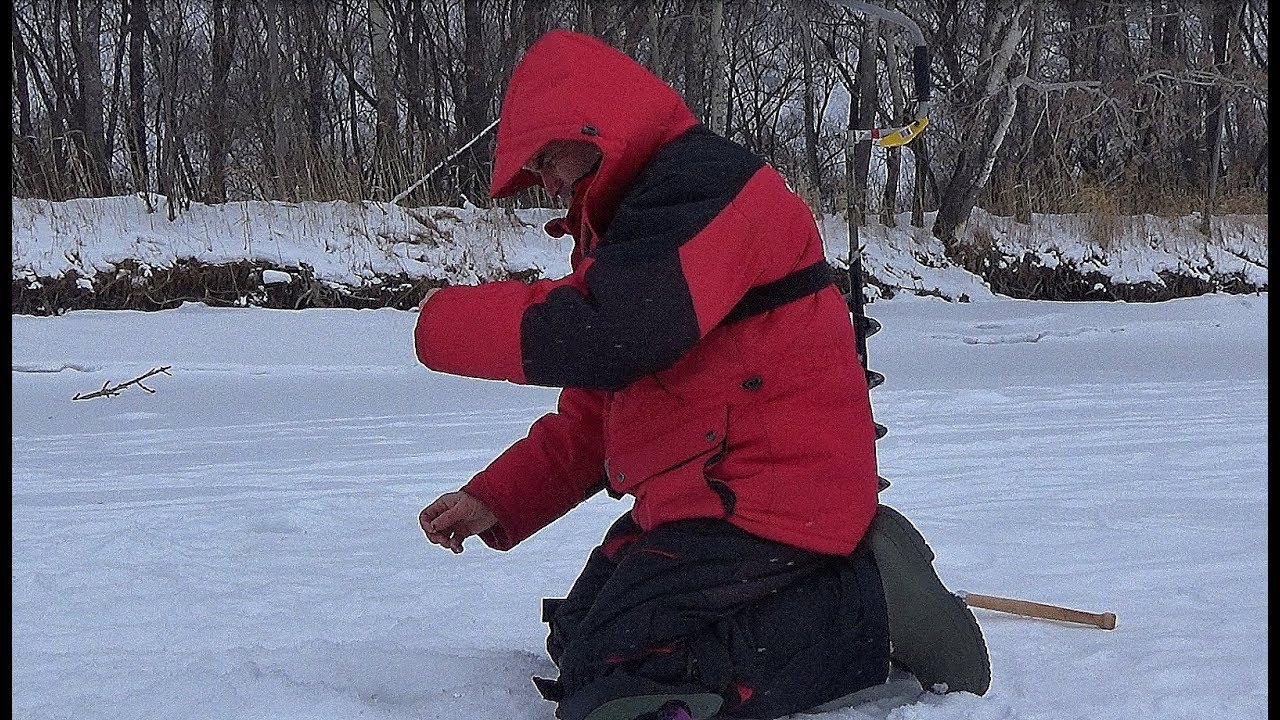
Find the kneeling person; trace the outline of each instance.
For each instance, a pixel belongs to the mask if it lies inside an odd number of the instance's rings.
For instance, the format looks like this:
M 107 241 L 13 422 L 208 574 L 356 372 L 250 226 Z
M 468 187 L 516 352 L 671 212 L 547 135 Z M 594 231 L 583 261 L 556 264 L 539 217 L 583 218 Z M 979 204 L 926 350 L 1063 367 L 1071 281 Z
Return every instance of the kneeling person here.
M 558 29 L 535 42 L 515 70 L 503 102 L 490 195 L 499 199 L 538 185 L 568 201 L 567 215 L 546 225 L 551 236 L 572 235 L 571 275 L 554 280 L 497 282 L 432 290 L 422 303 L 415 336 L 418 359 L 431 369 L 459 375 L 562 388 L 556 408 L 458 491 L 435 499 L 419 516 L 429 540 L 458 552 L 473 534 L 495 549 L 507 551 L 599 491 L 635 502 L 606 533 L 565 598 L 544 603 L 548 650 L 561 674 L 537 684 L 564 720 L 632 720 L 636 718 L 781 717 L 886 681 L 889 671 L 888 617 L 877 563 L 863 540 L 878 507 L 875 438 L 867 387 L 845 301 L 830 277 L 812 211 L 775 170 L 745 148 L 704 128 L 675 91 L 628 56 L 593 38 Z

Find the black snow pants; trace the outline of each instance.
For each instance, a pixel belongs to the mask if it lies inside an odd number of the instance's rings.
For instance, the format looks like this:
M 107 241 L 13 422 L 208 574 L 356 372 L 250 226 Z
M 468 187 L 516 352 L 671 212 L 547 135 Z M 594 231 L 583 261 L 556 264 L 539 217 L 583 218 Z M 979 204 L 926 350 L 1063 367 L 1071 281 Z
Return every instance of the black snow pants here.
M 544 599 L 543 618 L 551 627 L 546 649 L 561 672 L 558 680 L 534 679 L 543 696 L 558 703 L 557 718 L 581 720 L 602 704 L 621 697 L 660 694 L 716 693 L 725 699 L 718 717 L 766 720 L 806 710 L 861 689 L 884 683 L 889 673 L 888 618 L 879 572 L 866 542 L 847 558 L 823 555 L 765 540 L 716 519 L 677 521 L 643 532 L 628 513 L 613 524 L 564 599 Z

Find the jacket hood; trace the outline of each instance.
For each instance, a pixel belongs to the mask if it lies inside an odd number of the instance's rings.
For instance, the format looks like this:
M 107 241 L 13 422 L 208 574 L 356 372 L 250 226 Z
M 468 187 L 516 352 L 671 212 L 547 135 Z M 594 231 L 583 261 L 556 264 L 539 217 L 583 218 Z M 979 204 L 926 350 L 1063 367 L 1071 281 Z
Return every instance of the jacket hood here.
M 590 187 L 592 220 L 606 222 L 622 191 L 628 186 L 658 148 L 698 123 L 679 93 L 627 55 L 592 37 L 565 30 L 553 30 L 535 41 L 515 68 L 501 108 L 490 196 L 496 198 L 509 196 L 541 183 L 541 177 L 521 168 L 548 142 L 559 139 L 593 141 L 603 156 Z

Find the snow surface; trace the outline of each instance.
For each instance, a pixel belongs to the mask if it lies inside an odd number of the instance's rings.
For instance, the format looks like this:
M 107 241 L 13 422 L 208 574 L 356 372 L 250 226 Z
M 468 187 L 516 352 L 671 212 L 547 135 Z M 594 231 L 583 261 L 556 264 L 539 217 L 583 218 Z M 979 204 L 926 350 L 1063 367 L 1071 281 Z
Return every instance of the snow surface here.
M 509 553 L 492 552 L 473 539 L 459 557 L 427 543 L 416 523 L 419 508 L 479 470 L 554 404 L 554 391 L 439 375 L 417 365 L 411 344 L 415 313 L 392 310 L 214 308 L 189 304 L 163 312 L 79 311 L 56 317 L 12 317 L 12 711 L 20 720 L 201 718 L 258 720 L 347 719 L 533 720 L 553 717 L 528 678 L 554 671 L 543 650 L 540 599 L 564 594 L 609 523 L 629 505 L 598 496 Z M 867 309 L 885 328 L 869 340 L 870 366 L 889 377 L 871 396 L 878 420 L 891 430 L 878 445 L 882 474 L 894 483 L 881 497 L 913 519 L 937 552 L 936 568 L 951 589 L 1117 613 L 1115 631 L 976 610 L 992 655 L 994 679 L 988 695 L 929 695 L 904 705 L 888 701 L 811 716 L 816 720 L 1006 720 L 1260 719 L 1267 716 L 1267 296 L 1213 295 L 1155 304 L 1029 302 L 973 293 L 982 284 L 953 267 L 927 280 L 954 297 L 964 291 L 981 302 L 957 303 L 903 294 Z M 175 238 L 100 223 L 87 211 L 78 248 L 89 266 L 135 256 L 163 264 L 200 245 L 240 260 L 249 248 L 214 230 L 183 245 Z M 378 264 L 318 207 L 308 216 L 277 206 L 279 231 L 313 244 L 281 242 L 280 250 L 342 278 Z M 13 257 L 55 264 L 64 251 L 46 231 L 20 230 L 16 200 Z M 506 249 L 554 274 L 568 243 L 546 239 L 534 227 L 527 244 Z M 160 367 L 171 368 L 113 397 L 71 400 Z M 450 241 L 442 251 L 483 270 L 493 253 Z M 60 223 L 80 222 L 71 204 L 45 208 Z M 433 255 L 422 271 L 446 269 Z

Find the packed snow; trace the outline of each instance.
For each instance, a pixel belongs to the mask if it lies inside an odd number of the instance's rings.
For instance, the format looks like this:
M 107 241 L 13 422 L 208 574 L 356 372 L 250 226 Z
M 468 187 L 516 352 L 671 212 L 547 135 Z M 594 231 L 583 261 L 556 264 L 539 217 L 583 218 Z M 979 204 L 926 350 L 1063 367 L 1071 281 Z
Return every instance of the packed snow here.
M 12 711 L 21 720 L 113 718 L 534 720 L 553 717 L 528 678 L 555 672 L 545 653 L 540 598 L 563 595 L 606 528 L 629 504 L 598 496 L 508 553 L 492 552 L 473 538 L 461 556 L 428 544 L 417 524 L 417 511 L 441 493 L 455 489 L 553 407 L 555 391 L 440 375 L 417 365 L 412 348 L 413 312 L 392 310 L 213 308 L 191 303 L 162 312 L 78 311 L 54 317 L 12 317 Z M 878 445 L 881 473 L 893 483 L 880 497 L 915 521 L 936 552 L 938 572 L 951 589 L 1117 614 L 1115 630 L 975 610 L 994 663 L 990 693 L 900 697 L 810 716 L 815 720 L 1005 720 L 1261 719 L 1267 716 L 1267 295 L 1207 295 L 1156 304 L 1031 302 L 980 294 L 981 282 L 952 268 L 927 280 L 953 297 L 965 293 L 982 302 L 958 303 L 903 294 L 867 307 L 884 329 L 869 340 L 869 364 L 889 379 L 871 394 L 877 418 L 890 432 Z M 340 275 L 371 266 L 343 230 L 314 219 L 314 255 L 284 244 L 295 258 Z M 80 260 L 138 257 L 169 263 L 180 249 L 103 225 L 100 247 L 82 238 Z M 531 233 L 528 245 L 506 249 L 555 273 L 568 244 Z M 48 234 L 20 234 L 15 218 L 14 259 L 60 257 Z M 168 368 L 106 397 L 72 400 L 159 369 Z M 190 243 L 232 248 L 235 239 L 213 234 Z M 278 208 L 285 233 L 297 221 Z

